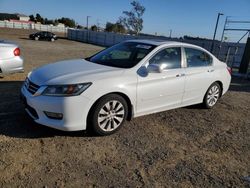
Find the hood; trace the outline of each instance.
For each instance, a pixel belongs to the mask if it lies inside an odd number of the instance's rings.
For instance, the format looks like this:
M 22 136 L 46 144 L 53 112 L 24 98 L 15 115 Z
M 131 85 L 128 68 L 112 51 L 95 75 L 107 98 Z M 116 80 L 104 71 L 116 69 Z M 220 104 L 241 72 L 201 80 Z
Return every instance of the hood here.
M 73 84 L 78 83 L 91 82 L 95 80 L 103 79 L 111 74 L 108 73 L 112 72 L 112 77 L 118 75 L 120 75 L 123 71 L 123 69 L 112 67 L 101 65 L 87 61 L 83 59 L 77 59 L 75 60 L 70 60 L 62 61 L 46 65 L 36 69 L 31 72 L 28 77 L 33 82 L 38 85 L 46 85 L 69 84 Z

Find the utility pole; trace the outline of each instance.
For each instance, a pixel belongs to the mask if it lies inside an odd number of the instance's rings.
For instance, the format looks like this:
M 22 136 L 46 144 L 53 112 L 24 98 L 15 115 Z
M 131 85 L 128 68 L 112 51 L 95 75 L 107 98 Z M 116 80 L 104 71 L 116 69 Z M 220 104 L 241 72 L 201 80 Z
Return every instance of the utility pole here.
M 87 27 L 86 25 L 88 31 L 89 28 L 88 26 L 89 24 L 89 18 L 92 16 L 88 16 L 86 17 L 87 19 Z
M 226 27 L 228 20 L 228 18 L 231 16 L 227 16 L 225 22 L 222 34 L 221 39 L 221 43 L 222 43 L 224 39 L 224 35 Z
M 173 37 L 172 36 L 172 29 L 170 29 L 169 38 Z
M 97 20 L 97 30 L 99 33 L 100 29 L 100 23 L 98 18 Z
M 225 21 L 223 30 L 220 43 L 220 47 L 218 52 L 217 57 L 219 57 L 222 46 L 222 45 L 224 38 L 225 31 L 228 20 L 229 16 L 227 16 Z
M 214 46 L 216 34 L 219 20 L 221 18 L 219 17 L 225 14 L 221 13 L 218 13 L 216 24 L 213 38 L 212 45 L 210 51 L 212 53 L 214 49 Z
M 89 26 L 89 20 L 90 16 L 87 16 L 87 42 L 89 42 L 89 29 L 88 24 Z

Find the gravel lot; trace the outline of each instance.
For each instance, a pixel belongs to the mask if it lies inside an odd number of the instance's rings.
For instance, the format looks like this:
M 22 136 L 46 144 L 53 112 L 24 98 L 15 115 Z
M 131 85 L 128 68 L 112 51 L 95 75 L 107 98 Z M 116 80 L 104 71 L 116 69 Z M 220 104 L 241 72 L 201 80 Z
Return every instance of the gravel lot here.
M 25 60 L 25 73 L 10 75 L 0 79 L 0 187 L 141 187 L 250 187 L 250 182 L 245 181 L 244 177 L 250 176 L 250 81 L 239 79 L 234 79 L 229 91 L 219 102 L 213 110 L 204 110 L 198 106 L 193 106 L 136 118 L 126 124 L 120 131 L 113 135 L 105 137 L 95 137 L 82 132 L 63 132 L 44 127 L 33 123 L 24 112 L 23 107 L 19 99 L 19 92 L 22 82 L 29 71 L 36 67 L 52 62 L 60 60 L 85 57 L 99 51 L 102 47 L 61 39 L 55 42 L 32 41 L 27 39 L 28 34 L 33 31 L 0 29 L 0 38 L 14 41 L 19 43 Z

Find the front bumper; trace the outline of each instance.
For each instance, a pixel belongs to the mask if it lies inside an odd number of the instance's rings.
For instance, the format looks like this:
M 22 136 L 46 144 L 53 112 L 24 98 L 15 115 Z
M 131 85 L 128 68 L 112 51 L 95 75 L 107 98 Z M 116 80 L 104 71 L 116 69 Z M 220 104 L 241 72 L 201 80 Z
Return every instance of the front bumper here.
M 24 71 L 23 64 L 23 58 L 19 56 L 14 57 L 9 59 L 0 60 L 0 67 L 3 74 L 7 74 L 14 73 L 22 72 Z
M 25 104 L 25 109 L 28 114 L 33 118 L 36 123 L 57 129 L 65 131 L 71 131 L 86 130 L 87 116 L 92 103 L 91 104 L 91 100 L 81 95 L 77 96 L 68 97 L 64 97 L 38 96 L 34 96 L 27 90 L 24 85 L 21 90 L 21 97 Z M 50 112 L 63 114 L 63 118 L 61 120 L 57 119 L 48 118 L 44 112 Z

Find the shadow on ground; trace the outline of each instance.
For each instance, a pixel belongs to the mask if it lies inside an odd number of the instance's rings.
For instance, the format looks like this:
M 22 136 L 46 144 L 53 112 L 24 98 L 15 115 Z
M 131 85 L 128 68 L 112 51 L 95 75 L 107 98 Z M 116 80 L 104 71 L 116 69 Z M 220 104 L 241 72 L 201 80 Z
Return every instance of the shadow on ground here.
M 20 89 L 22 85 L 23 81 L 5 81 L 0 83 L 0 134 L 2 135 L 19 138 L 38 138 L 58 136 L 70 136 L 74 137 L 87 136 L 92 136 L 91 134 L 87 134 L 83 131 L 71 132 L 66 132 L 57 130 L 40 125 L 36 123 L 26 114 L 24 110 L 24 106 L 20 99 Z
M 32 40 L 30 38 L 26 37 L 21 37 L 18 39 L 27 40 Z
M 62 36 L 57 36 L 57 39 L 63 39 L 67 40 L 69 38 Z M 18 39 L 27 40 L 33 40 L 28 37 L 21 37 Z M 45 39 L 45 41 L 46 41 L 46 40 Z
M 231 91 L 246 92 L 250 92 L 250 80 L 245 78 L 236 77 L 232 77 L 231 85 L 230 86 L 229 90 Z

